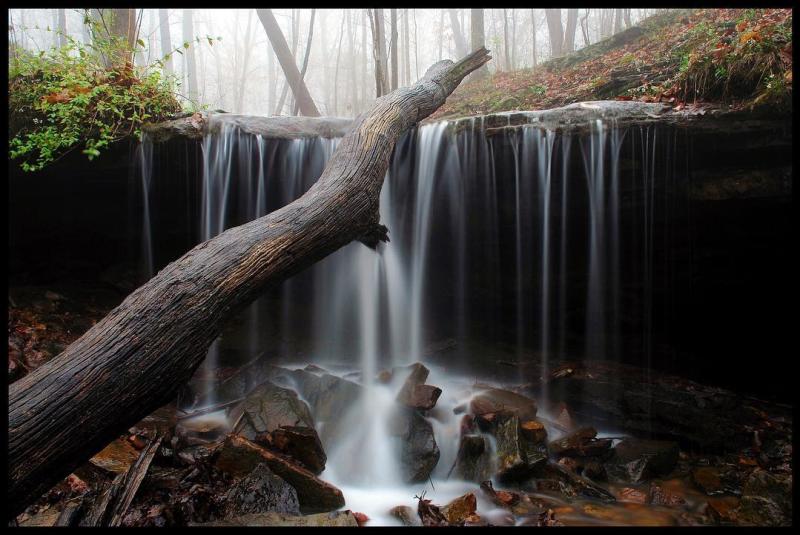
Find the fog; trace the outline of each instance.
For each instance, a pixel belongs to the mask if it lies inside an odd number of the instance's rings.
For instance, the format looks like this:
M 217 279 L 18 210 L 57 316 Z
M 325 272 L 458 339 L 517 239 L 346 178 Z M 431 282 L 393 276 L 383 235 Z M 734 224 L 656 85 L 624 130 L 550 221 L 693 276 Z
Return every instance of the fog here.
M 415 80 L 433 63 L 444 58 L 457 59 L 463 46 L 471 49 L 471 21 L 475 11 L 483 11 L 485 46 L 493 53 L 488 72 L 524 69 L 569 51 L 570 45 L 576 50 L 623 30 L 657 11 L 652 9 L 383 9 L 277 9 L 272 11 L 300 70 L 304 61 L 310 30 L 312 37 L 304 81 L 320 115 L 352 117 L 365 110 L 376 97 L 376 65 L 371 21 L 383 12 L 387 88 L 391 88 L 392 18 L 396 16 L 397 82 L 401 87 Z M 196 65 L 197 95 L 190 94 L 188 80 L 190 53 L 174 54 L 173 61 L 179 95 L 198 106 L 230 112 L 260 115 L 292 115 L 295 111 L 292 92 L 286 89 L 286 78 L 256 9 L 136 9 L 136 38 L 145 44 L 135 54 L 135 65 L 146 66 L 163 57 L 160 22 L 165 14 L 168 21 L 171 49 L 181 48 L 184 42 L 191 41 Z M 91 34 L 84 22 L 87 9 L 9 9 L 9 45 L 36 51 L 49 50 L 60 42 L 56 27 L 64 29 L 68 35 L 85 44 L 91 40 Z M 552 20 L 559 21 L 565 39 L 560 45 L 554 46 Z M 192 17 L 189 31 L 184 23 L 187 16 Z M 110 12 L 115 10 L 105 9 L 87 12 Z M 287 95 L 279 107 L 284 90 Z

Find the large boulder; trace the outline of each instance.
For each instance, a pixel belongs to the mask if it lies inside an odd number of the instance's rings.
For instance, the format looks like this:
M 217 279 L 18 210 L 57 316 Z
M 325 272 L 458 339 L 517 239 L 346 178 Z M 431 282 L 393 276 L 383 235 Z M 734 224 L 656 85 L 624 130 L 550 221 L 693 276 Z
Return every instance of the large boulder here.
M 272 512 L 290 514 L 300 514 L 299 504 L 296 490 L 284 480 L 273 473 L 266 465 L 260 462 L 250 474 L 236 483 L 227 493 L 225 499 L 224 513 L 226 518 L 237 517 L 246 514 Z
M 471 492 L 455 499 L 440 509 L 447 521 L 451 525 L 463 525 L 467 519 L 471 517 L 476 513 L 477 505 L 477 500 L 475 494 Z
M 317 478 L 315 474 L 297 464 L 290 459 L 280 454 L 271 452 L 244 438 L 236 435 L 229 435 L 225 441 L 215 454 L 214 463 L 217 468 L 236 477 L 249 475 L 260 463 L 264 463 L 271 471 L 291 485 L 296 490 L 301 511 L 305 513 L 336 510 L 345 504 L 341 491 L 332 485 Z
M 440 456 L 440 452 L 435 440 L 432 425 L 421 415 L 416 411 L 399 406 L 391 417 L 390 433 L 398 442 L 403 477 L 406 482 L 421 482 L 427 480 L 438 462 Z
M 401 402 L 408 407 L 424 411 L 433 409 L 438 399 L 442 392 L 440 388 L 430 385 L 415 385 L 412 390 L 410 396 L 404 398 Z
M 398 393 L 396 398 L 398 402 L 408 406 L 412 406 L 415 388 L 424 385 L 430 371 L 421 363 L 417 362 L 408 367 L 408 375 Z M 403 370 L 397 370 L 393 375 L 399 375 Z
M 676 466 L 679 456 L 679 450 L 677 442 L 639 439 L 635 438 L 626 438 L 614 447 L 612 456 L 605 465 L 609 478 L 613 480 L 630 483 L 636 483 L 644 480 L 668 475 Z
M 303 370 L 294 370 L 289 374 L 297 390 L 310 406 L 316 422 L 322 424 L 321 431 L 321 439 L 324 445 L 329 448 L 336 443 L 339 436 L 347 430 L 341 425 L 345 420 L 345 416 L 357 403 L 362 396 L 363 387 L 356 383 L 328 374 L 319 375 Z
M 236 427 L 236 433 L 252 441 L 259 434 L 273 431 L 282 426 L 301 426 L 314 429 L 314 420 L 307 404 L 298 398 L 297 393 L 291 390 L 280 387 L 268 381 L 255 388 L 247 397 L 243 403 L 243 415 Z

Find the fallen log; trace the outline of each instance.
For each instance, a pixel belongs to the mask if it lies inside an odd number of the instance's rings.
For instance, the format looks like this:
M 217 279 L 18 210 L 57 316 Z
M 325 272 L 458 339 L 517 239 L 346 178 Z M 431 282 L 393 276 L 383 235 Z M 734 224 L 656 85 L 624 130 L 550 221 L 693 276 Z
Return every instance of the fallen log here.
M 143 417 L 170 401 L 202 362 L 211 343 L 218 336 L 226 320 L 243 309 L 268 288 L 292 276 L 355 239 L 373 248 L 381 241 L 388 241 L 387 228 L 379 223 L 379 194 L 395 143 L 402 134 L 440 107 L 465 76 L 490 60 L 489 52 L 483 47 L 456 63 L 446 60 L 434 64 L 419 81 L 376 100 L 371 109 L 358 118 L 333 155 L 318 181 L 301 198 L 269 215 L 228 230 L 190 250 L 136 290 L 105 317 L 57 357 L 9 386 L 9 513 L 14 515 Z

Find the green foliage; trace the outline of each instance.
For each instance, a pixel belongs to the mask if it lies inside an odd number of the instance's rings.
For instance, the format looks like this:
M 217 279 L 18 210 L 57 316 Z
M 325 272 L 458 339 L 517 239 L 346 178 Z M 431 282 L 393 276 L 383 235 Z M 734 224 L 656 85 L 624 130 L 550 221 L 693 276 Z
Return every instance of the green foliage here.
M 9 124 L 10 130 L 9 157 L 21 160 L 21 168 L 26 171 L 40 170 L 70 151 L 80 147 L 91 161 L 113 142 L 130 135 L 139 136 L 142 124 L 162 120 L 182 110 L 174 92 L 175 81 L 162 76 L 160 60 L 147 67 L 133 67 L 130 61 L 119 60 L 126 54 L 118 40 L 96 38 L 90 46 L 68 37 L 66 46 L 37 54 L 18 49 L 9 58 Z

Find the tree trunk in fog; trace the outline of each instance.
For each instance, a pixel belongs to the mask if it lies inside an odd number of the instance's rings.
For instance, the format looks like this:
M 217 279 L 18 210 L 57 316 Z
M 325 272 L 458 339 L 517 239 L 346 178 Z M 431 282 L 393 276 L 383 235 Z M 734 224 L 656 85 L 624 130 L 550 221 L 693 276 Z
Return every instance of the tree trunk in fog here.
M 563 53 L 569 53 L 575 51 L 574 43 L 577 26 L 578 16 L 578 9 L 568 9 L 567 21 L 564 38 L 564 43 L 562 49 Z
M 369 11 L 370 20 L 373 40 L 373 52 L 375 67 L 376 97 L 380 97 L 388 93 L 387 66 L 387 58 L 385 44 L 385 31 L 383 13 L 383 9 L 374 9 Z
M 509 43 L 509 37 L 508 18 L 507 9 L 503 9 L 503 28 L 504 50 L 504 63 L 506 72 L 511 70 L 510 56 Z
M 349 68 L 350 76 L 347 84 L 350 90 L 350 102 L 348 110 L 348 116 L 356 116 L 358 107 L 358 86 L 356 54 L 356 40 L 353 19 L 354 14 L 353 10 L 347 10 L 347 27 L 349 38 Z
M 551 58 L 556 58 L 562 56 L 562 45 L 564 41 L 564 35 L 561 20 L 561 9 L 545 9 L 545 13 L 548 29 L 551 52 Z
M 257 9 L 257 13 L 269 39 L 276 56 L 282 68 L 287 81 L 293 92 L 298 103 L 301 114 L 307 116 L 319 116 L 320 114 L 316 107 L 296 65 L 292 54 L 274 15 L 270 9 Z
M 625 25 L 626 28 L 630 28 L 632 24 L 631 21 L 631 8 L 627 8 L 623 10 L 623 14 Z
M 590 10 L 586 8 L 585 14 L 581 19 L 581 28 L 584 40 L 585 46 L 589 46 L 590 42 L 589 33 L 588 22 L 588 18 Z
M 63 47 L 67 45 L 67 37 L 66 14 L 66 9 L 58 9 L 57 11 L 58 45 L 59 47 Z
M 316 9 L 311 9 L 311 19 L 309 25 L 309 29 L 307 41 L 307 45 L 305 50 L 303 62 L 300 73 L 300 79 L 304 84 L 304 78 L 307 70 L 312 44 L 313 31 L 316 11 Z M 298 98 L 295 98 L 295 104 L 293 110 L 293 115 L 297 115 L 299 108 Z M 316 115 L 319 115 L 318 111 Z
M 367 69 L 368 57 L 367 50 L 368 48 L 366 30 L 367 26 L 367 15 L 370 10 L 362 10 L 362 15 L 361 19 L 362 23 L 361 28 L 361 53 L 360 84 L 359 82 L 360 89 L 359 110 L 363 109 L 365 105 L 367 97 Z
M 454 64 L 450 61 L 437 62 L 418 83 L 377 100 L 344 137 L 315 184 L 298 200 L 261 218 L 230 229 L 198 245 L 158 273 L 56 357 L 9 386 L 8 467 L 8 498 L 11 516 L 19 512 L 135 423 L 172 399 L 204 360 L 209 345 L 217 338 L 226 322 L 271 288 L 356 239 L 372 247 L 388 239 L 386 226 L 380 225 L 379 196 L 395 143 L 405 132 L 439 108 L 465 76 L 491 59 L 483 48 Z
M 468 53 L 466 41 L 459 22 L 457 13 L 455 9 L 448 9 L 451 26 L 453 32 L 455 45 L 456 45 L 456 53 L 460 58 Z
M 397 9 L 390 9 L 391 20 L 390 29 L 391 33 L 390 38 L 390 52 L 391 74 L 391 81 L 390 88 L 392 91 L 398 88 L 398 39 L 397 16 Z M 463 57 L 463 55 L 459 53 L 459 57 Z
M 277 88 L 277 72 L 275 66 L 275 60 L 274 53 L 271 48 L 267 53 L 267 74 L 268 78 L 267 91 L 267 110 L 274 110 L 275 104 L 275 99 Z
M 531 14 L 532 36 L 532 45 L 533 67 L 537 66 L 537 44 L 536 33 L 537 29 L 536 27 L 535 10 L 531 8 Z
M 292 9 L 292 45 L 291 50 L 292 62 L 296 61 L 299 23 L 299 17 L 296 13 L 296 9 Z M 283 111 L 284 105 L 289 88 L 289 83 L 284 75 L 284 82 L 278 103 L 275 112 L 276 115 L 280 115 Z
M 437 59 L 443 59 L 444 29 L 444 12 L 440 10 L 440 16 L 438 30 L 438 52 Z
M 249 79 L 248 72 L 250 53 L 253 47 L 252 42 L 252 11 L 248 9 L 248 16 L 246 29 L 244 39 L 244 45 L 243 58 L 240 72 L 236 86 L 236 102 L 235 109 L 236 113 L 244 113 L 244 96 L 246 93 L 247 80 Z
M 192 43 L 194 38 L 193 17 L 193 11 L 190 9 L 183 9 L 183 22 L 182 26 L 184 46 L 187 42 L 190 46 L 184 50 L 185 66 L 185 78 L 187 81 L 187 98 L 194 103 L 197 103 L 198 96 L 195 51 L 196 44 Z
M 344 29 L 347 16 L 347 12 L 342 10 L 342 20 L 339 35 L 335 68 L 333 91 L 334 95 L 333 106 L 333 114 L 338 116 L 338 91 L 339 69 L 341 57 L 342 46 L 342 42 L 344 34 Z
M 172 56 L 172 46 L 170 33 L 168 9 L 159 9 L 159 21 L 160 35 L 162 58 L 165 71 L 169 76 L 174 72 Z
M 404 68 L 403 85 L 408 85 L 411 81 L 410 47 L 410 32 L 409 28 L 410 24 L 408 19 L 409 15 L 409 10 L 404 8 L 403 23 L 403 46 Z
M 133 59 L 133 50 L 136 39 L 135 24 L 136 18 L 134 9 L 93 9 L 95 23 L 93 30 L 94 34 L 105 40 L 112 40 L 115 44 L 112 57 L 105 57 L 104 61 L 107 68 L 131 68 Z
M 613 33 L 615 34 L 622 30 L 622 9 L 614 9 L 614 20 Z
M 484 13 L 483 9 L 471 9 L 471 28 L 470 32 L 471 38 L 471 47 L 473 51 L 485 47 L 484 20 Z M 475 79 L 484 77 L 489 75 L 488 69 L 484 64 L 474 71 L 476 72 L 472 75 Z

